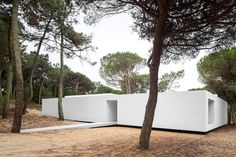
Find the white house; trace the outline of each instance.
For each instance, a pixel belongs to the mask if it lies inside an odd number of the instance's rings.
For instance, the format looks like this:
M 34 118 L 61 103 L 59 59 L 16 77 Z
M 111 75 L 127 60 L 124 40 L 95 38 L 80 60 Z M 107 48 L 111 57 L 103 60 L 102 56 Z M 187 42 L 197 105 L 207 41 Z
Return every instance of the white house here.
M 170 129 L 188 131 L 207 132 L 211 130 L 227 124 L 227 102 L 216 96 L 204 90 L 202 91 L 171 92 L 159 93 L 157 105 L 153 124 L 153 128 Z M 124 95 L 104 94 L 99 95 L 91 95 L 69 96 L 63 98 L 63 107 L 65 119 L 75 120 L 89 122 L 107 122 L 116 121 L 118 125 L 137 126 L 141 126 L 144 118 L 145 108 L 149 94 L 128 94 Z M 57 98 L 52 99 L 43 99 L 42 113 L 47 116 L 58 117 L 57 104 Z

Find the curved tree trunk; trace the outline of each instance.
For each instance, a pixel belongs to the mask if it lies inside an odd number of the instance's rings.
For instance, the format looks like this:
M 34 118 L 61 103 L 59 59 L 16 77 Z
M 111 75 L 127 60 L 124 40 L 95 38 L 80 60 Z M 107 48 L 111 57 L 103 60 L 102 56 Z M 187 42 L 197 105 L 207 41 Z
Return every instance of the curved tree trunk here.
M 12 0 L 13 4 L 11 18 L 11 37 L 12 47 L 14 58 L 15 80 L 16 78 L 16 98 L 14 116 L 13 123 L 11 132 L 15 133 L 19 133 L 21 128 L 22 115 L 23 105 L 24 91 L 23 80 L 22 69 L 21 54 L 19 42 L 19 38 L 18 21 L 18 14 L 19 4 L 19 0 Z
M 155 49 L 158 53 L 157 55 L 156 53 L 155 60 L 153 55 L 153 60 L 150 66 L 149 65 L 150 77 L 150 86 L 148 102 L 147 102 L 144 120 L 143 123 L 139 141 L 139 145 L 140 149 L 147 149 L 149 148 L 149 144 L 152 126 L 157 101 L 158 93 L 158 76 L 160 60 L 161 53 L 162 51 L 160 47 L 155 43 L 154 44 Z
M 42 94 L 43 87 L 45 80 L 44 78 L 40 86 L 39 94 L 39 98 L 38 103 L 41 104 Z
M 23 114 L 27 113 L 26 112 L 26 108 L 27 110 L 28 105 L 31 101 L 33 97 L 33 78 L 35 69 L 37 62 L 38 57 L 40 52 L 41 47 L 43 43 L 43 41 L 45 38 L 46 34 L 48 30 L 49 24 L 50 26 L 51 18 L 46 25 L 44 32 L 41 38 L 40 39 L 38 47 L 34 58 L 32 68 L 30 73 L 29 82 L 29 95 L 27 99 L 26 97 L 26 102 L 25 102 L 23 110 Z
M 143 123 L 139 141 L 139 148 L 142 149 L 147 149 L 149 148 L 149 144 L 152 126 L 154 117 L 155 111 L 158 95 L 158 77 L 160 61 L 163 49 L 164 40 L 164 36 L 166 21 L 167 19 L 168 9 L 166 4 L 162 4 L 166 2 L 163 2 L 159 1 L 160 5 L 160 16 L 158 20 L 157 22 L 156 20 L 156 27 L 154 35 L 153 47 L 151 64 L 149 65 L 150 75 L 150 88 L 148 101 L 146 107 L 145 115 Z
M 10 99 L 10 97 L 12 93 L 12 83 L 13 75 L 12 66 L 10 62 L 8 66 L 7 77 L 7 81 L 6 94 L 4 98 L 4 101 L 2 113 L 2 118 L 4 118 L 2 119 L 7 118 L 8 114 Z
M 64 45 L 64 41 L 63 32 L 61 28 L 61 37 L 60 50 L 61 48 L 60 53 L 60 72 L 58 90 L 58 110 L 59 120 L 64 120 L 64 117 L 62 105 L 63 89 L 63 79 L 64 71 L 63 73 L 64 59 L 64 55 L 63 57 L 64 51 L 63 49 Z

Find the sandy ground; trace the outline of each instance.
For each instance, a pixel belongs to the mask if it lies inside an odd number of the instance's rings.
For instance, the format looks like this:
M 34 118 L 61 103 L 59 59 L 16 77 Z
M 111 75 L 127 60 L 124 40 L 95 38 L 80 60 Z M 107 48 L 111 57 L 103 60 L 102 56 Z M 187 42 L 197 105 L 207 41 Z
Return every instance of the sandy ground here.
M 150 149 L 147 151 L 140 151 L 137 144 L 140 132 L 140 128 L 120 127 L 105 127 L 103 128 L 83 129 L 65 130 L 49 132 L 18 134 L 13 134 L 6 132 L 0 132 L 0 156 L 6 157 L 10 156 L 21 157 L 51 157 L 58 156 L 56 157 L 72 156 L 70 157 L 78 156 L 85 157 L 89 156 L 108 157 L 114 156 L 121 157 L 139 156 L 141 157 L 145 156 L 170 157 L 236 157 L 236 128 L 228 127 L 221 128 L 204 135 L 163 131 L 152 130 Z M 48 118 L 42 117 L 37 120 L 41 120 L 44 119 L 44 126 L 48 120 L 51 124 L 58 121 L 54 119 L 46 120 Z M 31 123 L 24 124 L 28 127 L 32 124 Z M 73 123 L 69 121 L 66 123 Z M 40 125 L 40 122 L 36 123 Z M 2 127 L 1 123 L 0 127 Z
M 60 121 L 56 118 L 48 117 L 43 116 L 41 112 L 41 107 L 36 105 L 33 105 L 28 107 L 27 112 L 24 116 L 23 114 L 22 125 L 22 129 L 31 128 L 47 127 L 48 126 L 63 125 L 72 124 L 79 123 L 79 122 L 64 120 L 66 121 Z M 0 117 L 0 133 L 6 132 L 10 132 L 12 125 L 13 118 L 13 114 L 12 110 L 9 114 L 9 118 L 7 119 L 1 119 Z

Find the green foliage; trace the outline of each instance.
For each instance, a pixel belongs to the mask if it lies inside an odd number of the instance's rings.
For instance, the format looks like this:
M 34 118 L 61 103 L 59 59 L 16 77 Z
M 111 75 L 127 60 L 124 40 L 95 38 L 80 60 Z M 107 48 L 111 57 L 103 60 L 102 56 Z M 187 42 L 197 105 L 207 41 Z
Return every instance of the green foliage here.
M 128 86 L 131 86 L 130 82 L 132 78 L 133 77 L 138 73 L 138 69 L 139 70 L 145 66 L 146 60 L 137 55 L 137 54 L 129 52 L 117 52 L 113 54 L 109 54 L 105 56 L 101 59 L 101 64 L 100 71 L 99 71 L 101 76 L 108 84 L 118 88 L 123 86 L 121 85 L 123 85 L 126 90 L 127 94 L 128 93 L 131 91 L 127 92 Z
M 128 52 L 118 52 L 113 54 L 109 54 L 105 56 L 101 59 L 101 63 L 100 74 L 103 79 L 110 85 L 121 88 L 121 90 L 127 93 L 127 86 L 131 87 L 130 88 L 130 93 L 146 93 L 146 92 L 149 88 L 149 75 L 145 74 L 138 74 L 138 70 L 145 66 L 146 60 L 140 57 L 136 54 Z M 184 70 L 181 70 L 181 71 L 166 73 L 160 78 L 158 89 L 159 89 L 159 92 L 163 92 L 167 90 L 171 90 L 173 88 L 177 88 L 178 86 L 178 80 L 184 77 Z
M 38 56 L 37 62 L 35 66 L 34 79 L 34 81 L 40 81 L 43 77 L 47 77 L 46 76 L 43 76 L 50 71 L 51 71 L 52 67 L 51 63 L 49 62 L 49 58 L 47 54 L 46 55 L 42 54 Z M 34 62 L 34 57 L 35 59 L 36 52 L 30 52 L 29 54 L 27 53 L 23 53 L 22 55 L 23 73 L 24 76 L 26 80 L 30 74 L 33 62 Z
M 235 1 L 230 0 L 210 1 L 201 0 L 197 1 L 159 1 L 159 2 L 151 0 L 136 1 L 132 0 L 114 0 L 110 1 L 104 0 L 93 0 L 91 4 L 88 3 L 86 10 L 88 22 L 95 22 L 106 15 L 112 15 L 127 11 L 131 14 L 134 20 L 133 30 L 137 32 L 140 37 L 151 41 L 153 40 L 155 32 L 160 25 L 163 26 L 163 36 L 157 37 L 164 40 L 162 57 L 162 61 L 166 62 L 182 60 L 185 58 L 195 58 L 201 49 L 212 48 L 218 49 L 224 47 L 229 47 L 235 43 L 236 29 L 235 20 L 236 22 L 236 16 L 231 16 L 236 14 L 236 9 Z
M 197 65 L 199 74 L 200 74 L 200 78 L 204 84 L 205 83 L 207 85 L 207 89 L 209 89 L 213 91 L 219 95 L 230 103 L 235 103 L 236 99 L 236 48 L 233 48 L 229 49 L 225 49 L 215 53 L 208 55 L 201 59 Z
M 76 72 L 76 73 L 71 71 L 67 73 L 66 73 L 64 77 L 64 81 L 65 91 L 64 95 L 76 95 L 92 93 L 92 92 L 94 89 L 95 88 L 93 82 L 88 78 L 84 75 L 80 73 Z
M 95 90 L 92 92 L 95 94 L 109 93 L 118 94 L 124 94 L 124 92 L 117 90 L 111 88 L 100 83 L 101 82 L 96 82 L 94 83 L 95 85 Z
M 53 93 L 50 87 L 43 87 L 42 94 L 42 98 L 51 98 L 53 95 Z
M 201 87 L 203 88 L 194 88 L 187 90 L 190 91 L 196 91 L 203 90 L 207 90 L 206 87 Z
M 33 79 L 33 101 L 37 103 L 38 103 L 40 87 L 43 81 L 44 81 L 42 92 L 42 98 L 46 98 L 55 97 L 57 96 L 58 85 L 59 71 L 60 69 L 58 64 L 52 65 L 49 61 L 48 55 L 41 54 L 38 58 L 37 63 L 35 67 L 35 71 Z M 83 94 L 92 93 L 94 90 L 94 85 L 92 81 L 84 75 L 80 73 L 76 72 L 73 72 L 69 67 L 65 65 L 64 68 L 64 95 L 70 95 Z M 30 73 L 31 67 L 34 59 L 35 53 L 36 52 L 34 52 L 28 53 L 23 53 L 22 57 L 23 65 L 23 72 L 24 76 L 28 76 Z M 27 84 L 28 83 L 26 78 L 25 85 L 25 96 L 29 95 L 28 92 L 29 92 Z M 78 84 L 78 88 L 75 90 L 77 84 Z
M 131 79 L 131 93 L 146 93 L 149 88 L 149 75 L 145 74 L 135 74 Z
M 184 70 L 179 70 L 181 71 L 174 72 L 170 71 L 172 72 L 163 74 L 159 80 L 158 87 L 158 91 L 160 92 L 164 92 L 168 90 L 171 90 L 173 88 L 177 88 L 179 87 L 178 82 L 178 80 L 183 78 L 184 76 Z
M 200 80 L 201 78 L 202 82 L 206 84 L 206 89 L 214 93 L 216 93 L 230 104 L 231 112 L 236 112 L 236 48 L 233 48 L 229 49 L 225 49 L 215 53 L 209 55 L 204 57 L 199 61 L 197 65 L 198 71 L 200 75 Z

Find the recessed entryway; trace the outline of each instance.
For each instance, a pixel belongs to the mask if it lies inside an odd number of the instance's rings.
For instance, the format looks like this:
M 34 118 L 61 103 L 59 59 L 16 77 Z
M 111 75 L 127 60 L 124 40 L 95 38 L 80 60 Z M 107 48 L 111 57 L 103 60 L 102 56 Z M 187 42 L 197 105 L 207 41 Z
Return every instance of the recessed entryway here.
M 208 99 L 208 124 L 210 124 L 214 123 L 214 101 L 210 99 Z

